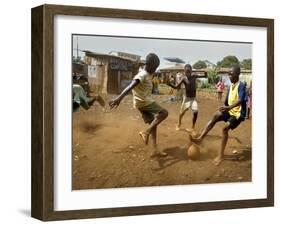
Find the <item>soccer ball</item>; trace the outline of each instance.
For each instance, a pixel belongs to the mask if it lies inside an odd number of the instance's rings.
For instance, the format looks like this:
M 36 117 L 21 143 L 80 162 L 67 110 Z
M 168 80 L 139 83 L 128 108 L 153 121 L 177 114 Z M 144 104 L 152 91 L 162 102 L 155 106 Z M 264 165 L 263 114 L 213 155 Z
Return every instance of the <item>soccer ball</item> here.
M 192 160 L 198 160 L 200 156 L 200 150 L 199 146 L 198 146 L 194 144 L 193 144 L 189 146 L 187 150 L 187 154 L 188 158 L 190 158 Z

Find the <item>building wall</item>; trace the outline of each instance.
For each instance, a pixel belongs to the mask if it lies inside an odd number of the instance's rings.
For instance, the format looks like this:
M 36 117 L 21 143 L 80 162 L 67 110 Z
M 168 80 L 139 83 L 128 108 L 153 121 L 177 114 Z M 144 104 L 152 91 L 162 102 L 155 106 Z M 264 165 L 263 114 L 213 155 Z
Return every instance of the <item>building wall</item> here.
M 85 56 L 85 62 L 88 68 L 87 73 L 89 81 L 90 90 L 92 93 L 115 94 L 119 94 L 132 80 L 134 75 L 138 73 L 138 67 L 131 61 L 113 57 L 97 57 Z

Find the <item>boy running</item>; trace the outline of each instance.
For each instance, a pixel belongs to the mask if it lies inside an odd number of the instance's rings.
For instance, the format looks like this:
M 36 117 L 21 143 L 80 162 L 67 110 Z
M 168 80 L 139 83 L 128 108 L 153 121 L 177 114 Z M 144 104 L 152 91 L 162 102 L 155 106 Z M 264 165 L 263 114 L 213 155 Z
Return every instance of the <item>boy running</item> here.
M 175 85 L 171 83 L 167 84 L 170 86 L 175 89 L 179 89 L 183 83 L 184 87 L 185 85 L 185 92 L 180 112 L 178 124 L 176 127 L 177 131 L 181 129 L 182 119 L 186 111 L 190 108 L 191 108 L 192 112 L 192 129 L 185 129 L 189 132 L 191 132 L 194 130 L 196 121 L 197 120 L 198 110 L 198 105 L 196 99 L 196 88 L 197 90 L 196 82 L 197 78 L 200 78 L 207 77 L 207 72 L 204 72 L 204 75 L 202 76 L 196 74 L 192 74 L 192 67 L 189 63 L 184 66 L 184 76 L 182 76 L 181 80 Z
M 247 98 L 246 91 L 244 83 L 239 81 L 240 69 L 239 65 L 232 66 L 228 73 L 230 78 L 231 84 L 228 91 L 225 101 L 224 106 L 220 107 L 217 112 L 213 115 L 212 119 L 207 123 L 200 136 L 197 138 L 190 136 L 191 141 L 199 145 L 204 138 L 217 122 L 222 121 L 227 122 L 222 131 L 222 137 L 221 148 L 217 156 L 214 160 L 214 165 L 219 165 L 223 161 L 224 157 L 224 151 L 227 143 L 228 137 L 228 132 L 230 129 L 234 129 L 239 126 L 240 123 L 245 120 L 246 112 L 246 106 Z
M 143 141 L 147 146 L 149 138 L 151 134 L 153 145 L 153 152 L 151 157 L 160 156 L 166 156 L 166 153 L 157 149 L 157 144 L 156 140 L 157 136 L 157 127 L 162 121 L 166 119 L 168 115 L 168 111 L 157 104 L 152 98 L 152 80 L 153 74 L 156 70 L 160 63 L 160 61 L 157 55 L 153 53 L 149 53 L 146 57 L 145 69 L 139 72 L 134 78 L 130 85 L 125 88 L 119 96 L 112 100 L 109 104 L 111 109 L 118 106 L 124 97 L 132 90 L 133 94 L 133 99 L 134 107 L 138 109 L 142 115 L 144 122 L 149 124 L 149 127 L 144 131 L 138 132 Z

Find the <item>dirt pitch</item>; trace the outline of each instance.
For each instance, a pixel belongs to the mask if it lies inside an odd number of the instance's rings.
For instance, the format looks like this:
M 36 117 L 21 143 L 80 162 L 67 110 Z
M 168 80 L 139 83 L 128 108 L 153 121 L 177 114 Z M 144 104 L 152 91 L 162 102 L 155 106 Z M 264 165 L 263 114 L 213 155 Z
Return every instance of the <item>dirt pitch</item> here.
M 251 181 L 251 133 L 251 120 L 244 120 L 236 130 L 230 132 L 225 154 L 230 156 L 229 160 L 225 160 L 220 166 L 215 166 L 212 161 L 220 147 L 222 129 L 224 122 L 218 123 L 205 139 L 201 147 L 201 155 L 199 160 L 193 161 L 187 158 L 186 150 L 190 143 L 186 130 L 175 131 L 181 102 L 165 102 L 172 96 L 164 95 L 154 96 L 157 102 L 169 111 L 169 116 L 158 128 L 158 147 L 169 155 L 164 158 L 150 158 L 151 145 L 145 146 L 137 133 L 147 126 L 143 121 L 139 112 L 132 106 L 132 96 L 128 94 L 116 110 L 104 112 L 100 106 L 95 104 L 88 111 L 80 110 L 73 114 L 73 161 L 72 184 L 74 190 L 82 189 L 131 187 L 192 184 L 236 182 L 242 182 Z M 199 113 L 195 130 L 200 131 L 220 105 L 213 95 L 201 91 L 198 95 Z M 191 126 L 191 114 L 189 110 L 183 119 L 183 129 Z

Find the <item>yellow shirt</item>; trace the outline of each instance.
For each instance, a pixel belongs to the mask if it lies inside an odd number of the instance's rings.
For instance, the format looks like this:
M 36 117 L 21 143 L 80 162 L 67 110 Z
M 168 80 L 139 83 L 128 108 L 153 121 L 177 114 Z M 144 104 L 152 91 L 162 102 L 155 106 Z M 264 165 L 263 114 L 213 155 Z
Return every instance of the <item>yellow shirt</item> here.
M 239 96 L 238 89 L 240 82 L 239 80 L 238 82 L 234 84 L 232 83 L 229 90 L 228 100 L 228 104 L 229 106 L 238 101 L 239 101 Z M 231 116 L 235 116 L 238 119 L 240 117 L 241 109 L 241 105 L 239 105 L 235 107 L 230 110 L 229 113 Z
M 153 89 L 152 82 L 152 74 L 150 74 L 144 70 L 141 70 L 134 78 L 134 79 L 138 79 L 141 82 L 136 86 L 134 87 L 132 91 L 133 93 L 133 99 L 134 107 L 136 108 L 140 108 L 148 105 L 154 102 L 155 102 L 152 98 L 152 87 Z

